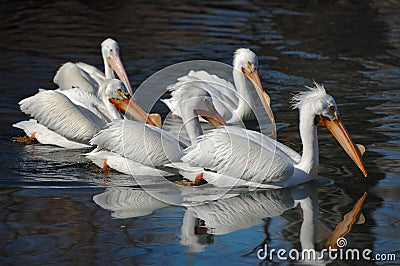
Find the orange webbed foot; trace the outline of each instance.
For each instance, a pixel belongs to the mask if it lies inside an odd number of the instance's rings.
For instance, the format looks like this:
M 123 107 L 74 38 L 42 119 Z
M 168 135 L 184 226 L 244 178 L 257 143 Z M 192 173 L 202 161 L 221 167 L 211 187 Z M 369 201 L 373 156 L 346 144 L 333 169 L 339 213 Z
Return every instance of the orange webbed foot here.
M 26 136 L 20 137 L 14 137 L 13 136 L 12 141 L 19 143 L 29 144 L 28 145 L 39 143 L 38 142 L 36 138 L 36 132 L 34 132 L 30 137 Z

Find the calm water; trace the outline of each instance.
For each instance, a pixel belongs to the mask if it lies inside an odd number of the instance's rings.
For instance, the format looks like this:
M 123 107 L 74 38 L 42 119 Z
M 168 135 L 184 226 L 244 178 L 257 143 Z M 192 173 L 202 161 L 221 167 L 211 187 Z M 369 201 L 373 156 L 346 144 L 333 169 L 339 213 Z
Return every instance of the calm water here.
M 165 1 L 156 4 L 140 3 L 134 4 L 129 1 L 55 1 L 3 2 L 0 15 L 2 63 L 0 69 L 2 80 L 0 84 L 1 131 L 0 170 L 0 264 L 133 264 L 144 265 L 261 264 L 278 263 L 276 256 L 271 262 L 258 260 L 256 251 L 266 243 L 272 248 L 299 249 L 307 242 L 322 243 L 365 191 L 368 195 L 362 210 L 366 222 L 354 226 L 346 237 L 349 246 L 361 249 L 370 248 L 376 253 L 395 253 L 398 264 L 400 260 L 400 169 L 400 5 L 395 1 L 377 1 L 367 4 L 362 1 L 275 1 L 236 1 L 204 4 L 198 1 L 176 4 Z M 119 41 L 123 60 L 134 86 L 139 86 L 147 77 L 166 66 L 186 60 L 207 59 L 231 64 L 232 52 L 239 47 L 250 47 L 259 55 L 261 76 L 271 96 L 276 120 L 287 124 L 278 134 L 278 138 L 297 150 L 301 149 L 297 127 L 298 113 L 291 110 L 289 102 L 291 94 L 314 81 L 323 83 L 339 105 L 345 125 L 355 141 L 364 144 L 367 149 L 364 159 L 369 176 L 365 179 L 326 130 L 319 129 L 320 164 L 320 181 L 295 189 L 279 191 L 232 191 L 223 199 L 198 206 L 189 204 L 202 198 L 183 190 L 178 196 L 161 193 L 160 197 L 171 197 L 179 203 L 188 202 L 187 207 L 166 204 L 151 197 L 138 187 L 130 177 L 114 173 L 106 176 L 80 156 L 84 151 L 67 151 L 53 147 L 11 143 L 11 137 L 23 134 L 10 125 L 27 117 L 19 111 L 18 101 L 35 93 L 38 88 L 54 88 L 52 78 L 60 64 L 66 61 L 82 61 L 101 67 L 99 43 L 107 37 L 112 37 Z M 311 205 L 314 212 L 303 215 L 301 206 Z M 313 228 L 315 240 L 310 232 L 303 232 L 300 226 Z M 156 105 L 156 111 L 166 112 L 164 105 Z M 340 266 L 356 262 L 334 261 Z M 386 264 L 382 262 L 363 262 L 363 264 Z

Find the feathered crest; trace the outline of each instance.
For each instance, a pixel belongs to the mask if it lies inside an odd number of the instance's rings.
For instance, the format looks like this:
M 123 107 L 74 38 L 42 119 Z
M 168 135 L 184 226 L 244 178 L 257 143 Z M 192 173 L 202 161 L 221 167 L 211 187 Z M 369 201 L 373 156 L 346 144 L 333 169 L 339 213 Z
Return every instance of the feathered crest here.
M 252 51 L 248 48 L 239 48 L 234 52 L 234 56 L 235 56 L 242 53 L 251 53 Z
M 298 109 L 305 103 L 310 101 L 316 97 L 321 97 L 326 95 L 326 92 L 324 86 L 313 81 L 314 87 L 304 86 L 309 90 L 305 91 L 302 91 L 294 95 L 291 101 L 292 107 L 294 109 Z
M 247 66 L 247 62 L 251 62 L 257 65 L 258 63 L 257 55 L 251 50 L 248 48 L 238 48 L 234 53 L 234 63 L 233 63 L 235 66 L 235 61 L 244 61 Z

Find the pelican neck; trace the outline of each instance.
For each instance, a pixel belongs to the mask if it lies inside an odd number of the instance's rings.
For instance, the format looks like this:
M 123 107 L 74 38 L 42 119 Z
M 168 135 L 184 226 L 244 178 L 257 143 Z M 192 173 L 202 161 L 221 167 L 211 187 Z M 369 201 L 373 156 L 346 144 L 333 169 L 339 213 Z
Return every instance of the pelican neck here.
M 318 139 L 317 134 L 317 127 L 314 121 L 315 116 L 310 110 L 307 105 L 303 105 L 300 110 L 300 118 L 299 127 L 300 135 L 303 147 L 302 156 L 300 162 L 296 167 L 308 174 L 311 178 L 315 178 L 317 174 L 318 170 L 319 162 Z
M 251 96 L 251 94 L 247 86 L 244 73 L 240 72 L 242 71 L 237 68 L 239 67 L 234 66 L 232 76 L 233 74 L 234 86 L 235 86 L 238 99 L 237 112 L 242 118 L 248 115 L 250 115 L 251 109 L 250 111 L 249 106 L 253 106 L 253 100 Z

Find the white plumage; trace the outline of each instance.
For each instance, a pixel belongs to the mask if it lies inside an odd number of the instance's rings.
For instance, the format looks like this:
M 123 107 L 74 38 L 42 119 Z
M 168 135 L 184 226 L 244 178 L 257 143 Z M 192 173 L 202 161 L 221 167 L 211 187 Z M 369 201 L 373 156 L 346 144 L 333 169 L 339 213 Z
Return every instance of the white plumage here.
M 263 142 L 256 142 L 248 136 L 248 130 L 232 127 L 222 127 L 224 128 L 215 129 L 207 133 L 199 138 L 197 143 L 185 150 L 186 155 L 182 158 L 183 162 L 188 162 L 192 165 L 201 167 L 239 179 L 250 181 L 254 179 L 259 180 L 264 180 L 264 182 L 275 182 L 284 180 L 289 175 L 293 174 L 293 164 L 290 163 L 290 158 L 276 148 L 276 155 L 284 155 L 284 157 L 274 156 L 274 142 L 268 140 L 267 137 L 258 139 Z
M 74 149 L 89 148 L 91 145 L 76 142 L 69 140 L 61 135 L 51 130 L 45 126 L 40 124 L 35 119 L 31 119 L 27 121 L 21 121 L 13 125 L 15 127 L 23 130 L 27 136 L 33 136 L 39 143 L 47 145 L 55 145 L 66 148 L 70 149 Z
M 179 139 L 179 135 L 156 127 L 139 122 L 124 120 L 110 122 L 107 127 L 94 136 L 90 142 L 92 145 L 96 145 L 96 149 L 85 156 L 102 168 L 105 162 L 110 167 L 122 173 L 137 175 L 146 175 L 145 170 L 149 167 L 162 167 L 175 162 L 179 162 L 183 154 L 183 150 L 186 146 Z M 208 93 L 202 90 L 197 90 L 197 96 L 181 103 L 182 107 L 183 126 L 186 130 L 191 140 L 194 140 L 203 133 L 199 120 L 199 115 L 208 114 L 207 120 L 220 117 L 215 111 L 212 106 L 212 100 Z M 144 166 L 130 167 L 126 164 L 140 164 Z M 149 175 L 154 175 L 154 170 L 146 174 Z M 166 174 L 156 171 L 156 174 Z M 112 159 L 111 165 L 107 162 Z
M 162 166 L 172 161 L 178 161 L 182 155 L 182 149 L 178 140 L 175 136 L 168 132 L 156 127 L 147 125 L 140 122 L 128 120 L 118 120 L 112 122 L 105 128 L 93 137 L 90 143 L 97 146 L 97 149 L 106 149 L 129 159 L 148 166 Z
M 78 89 L 62 90 L 41 90 L 36 94 L 20 101 L 20 107 L 23 112 L 31 116 L 36 119 L 28 122 L 24 121 L 17 123 L 13 126 L 23 129 L 29 137 L 34 133 L 37 140 L 44 144 L 49 144 L 67 148 L 73 148 L 88 147 L 89 140 L 109 122 L 114 119 L 123 119 L 118 110 L 107 100 L 111 98 L 121 98 L 117 91 L 126 89 L 120 80 L 105 80 L 98 91 L 100 95 L 96 96 L 86 91 Z
M 199 167 L 203 168 L 204 178 L 208 182 L 218 186 L 244 186 L 277 188 L 292 186 L 309 181 L 315 178 L 318 172 L 319 161 L 318 156 L 318 146 L 316 121 L 328 128 L 366 176 L 359 149 L 354 145 L 339 118 L 336 104 L 331 96 L 327 94 L 322 86 L 315 84 L 316 88 L 309 88 L 308 92 L 303 92 L 294 97 L 295 107 L 299 108 L 300 114 L 300 133 L 303 145 L 303 155 L 296 154 L 293 150 L 260 133 L 232 127 L 224 127 L 213 130 L 199 137 L 198 141 L 185 150 L 185 155 L 181 160 L 194 168 L 193 172 L 199 173 Z M 187 166 L 181 173 L 191 173 Z
M 133 94 L 132 89 L 125 70 L 122 64 L 120 57 L 119 46 L 117 42 L 110 38 L 108 38 L 102 42 L 101 49 L 105 73 L 102 72 L 94 66 L 81 62 L 74 63 L 70 62 L 64 63 L 58 70 L 52 81 L 62 90 L 66 90 L 78 88 L 82 89 L 94 94 L 97 94 L 99 88 L 106 79 L 115 79 L 114 71 L 116 72 L 120 80 L 124 83 L 130 94 Z
M 93 66 L 80 62 L 74 63 L 70 62 L 66 62 L 57 70 L 56 74 L 53 79 L 53 82 L 58 85 L 59 89 L 65 90 L 79 88 L 87 91 L 91 93 L 96 93 L 102 81 L 106 79 L 105 75 L 99 70 Z
M 36 94 L 21 101 L 20 104 L 21 111 L 32 116 L 41 124 L 71 140 L 79 142 L 88 142 L 93 135 L 106 125 L 105 121 L 97 116 L 89 110 L 75 104 L 63 94 L 57 91 L 47 90 L 41 90 Z
M 254 113 L 254 99 L 247 85 L 245 75 L 242 71 L 242 67 L 249 73 L 255 73 L 255 78 L 251 77 L 253 83 L 257 83 L 256 90 L 262 90 L 257 70 L 258 66 L 258 59 L 255 53 L 249 49 L 241 48 L 235 52 L 233 63 L 233 76 L 234 84 L 215 75 L 210 74 L 205 71 L 196 71 L 192 70 L 185 76 L 179 78 L 177 83 L 170 85 L 167 89 L 171 94 L 171 98 L 162 100 L 176 116 L 181 116 L 181 107 L 180 103 L 193 96 L 191 89 L 196 88 L 204 90 L 212 97 L 215 107 L 218 112 L 227 123 L 239 123 L 245 120 L 251 120 L 255 118 Z M 269 114 L 273 112 L 268 111 Z

